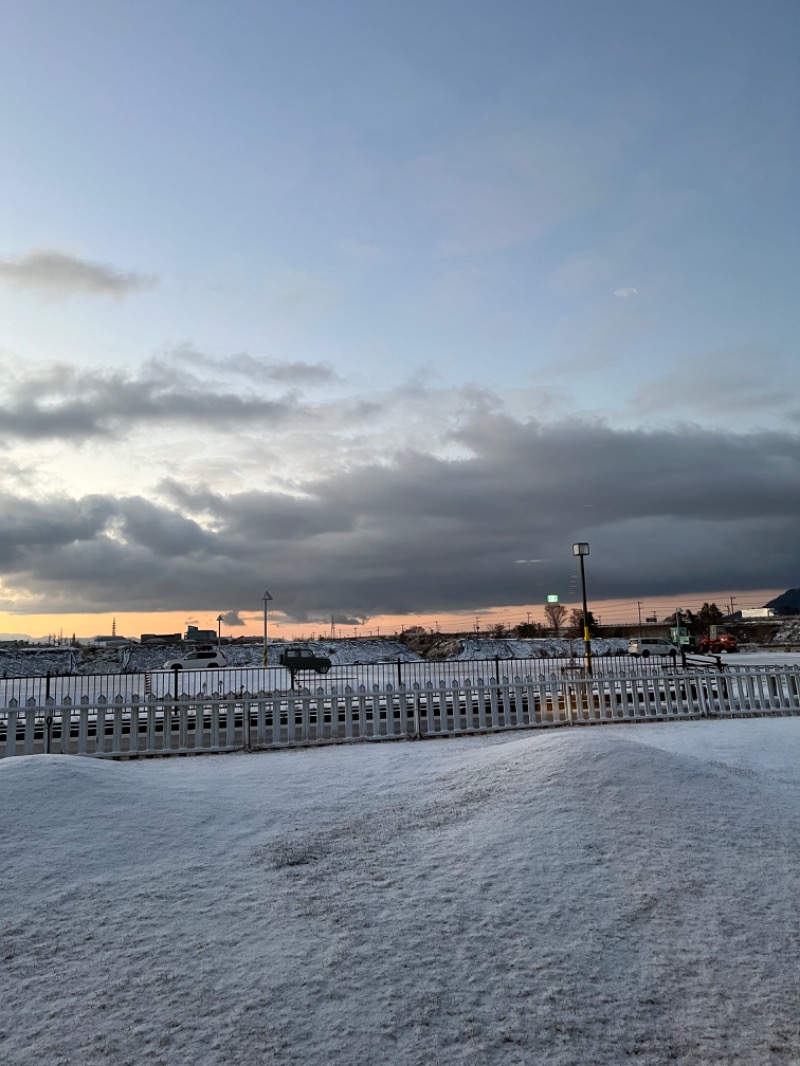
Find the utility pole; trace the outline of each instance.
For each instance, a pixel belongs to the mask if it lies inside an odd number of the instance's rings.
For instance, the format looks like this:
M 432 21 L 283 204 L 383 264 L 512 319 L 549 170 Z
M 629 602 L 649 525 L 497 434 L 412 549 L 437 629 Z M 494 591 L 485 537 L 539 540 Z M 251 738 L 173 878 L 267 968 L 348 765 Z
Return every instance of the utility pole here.
M 579 557 L 582 598 L 582 605 L 586 672 L 588 676 L 592 677 L 592 655 L 590 635 L 588 620 L 588 611 L 586 587 L 584 559 L 590 552 L 590 545 L 586 542 L 573 543 L 573 555 Z
M 729 601 L 730 605 L 730 613 L 731 621 L 733 621 L 735 600 L 732 596 Z
M 642 620 L 641 611 L 642 605 L 641 601 L 637 601 L 638 620 L 639 632 L 639 637 L 642 638 Z
M 268 604 L 273 598 L 269 592 L 266 590 L 262 598 L 263 606 L 263 654 L 264 666 L 268 666 Z

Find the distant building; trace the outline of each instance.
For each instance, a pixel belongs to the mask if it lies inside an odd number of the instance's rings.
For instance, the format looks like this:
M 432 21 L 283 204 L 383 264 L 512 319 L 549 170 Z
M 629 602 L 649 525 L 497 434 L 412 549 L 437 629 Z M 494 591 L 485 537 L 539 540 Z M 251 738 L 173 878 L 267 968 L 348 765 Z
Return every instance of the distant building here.
M 202 630 L 192 625 L 188 625 L 185 637 L 186 641 L 205 642 L 217 641 L 218 634 L 216 630 Z
M 763 607 L 759 608 L 749 608 L 742 609 L 740 613 L 742 620 L 763 619 L 776 617 L 777 613 L 775 609 L 770 607 Z
M 140 642 L 143 644 L 153 644 L 164 645 L 180 643 L 182 639 L 181 633 L 163 634 L 146 633 L 140 635 Z

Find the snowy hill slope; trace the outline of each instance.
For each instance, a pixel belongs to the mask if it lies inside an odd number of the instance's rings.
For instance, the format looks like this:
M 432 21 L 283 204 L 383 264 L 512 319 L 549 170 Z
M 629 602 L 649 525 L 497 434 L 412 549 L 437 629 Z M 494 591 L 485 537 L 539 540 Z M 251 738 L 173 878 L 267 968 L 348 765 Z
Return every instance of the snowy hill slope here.
M 646 1066 L 797 1061 L 800 1055 L 797 886 L 800 827 L 800 718 L 619 727 L 551 734 L 119 764 L 45 756 L 0 761 L 0 801 L 8 814 L 4 836 L 0 1061 L 11 1064 L 274 1064 L 350 1066 L 360 1063 L 518 1066 L 522 1063 L 617 1065 L 632 1058 Z

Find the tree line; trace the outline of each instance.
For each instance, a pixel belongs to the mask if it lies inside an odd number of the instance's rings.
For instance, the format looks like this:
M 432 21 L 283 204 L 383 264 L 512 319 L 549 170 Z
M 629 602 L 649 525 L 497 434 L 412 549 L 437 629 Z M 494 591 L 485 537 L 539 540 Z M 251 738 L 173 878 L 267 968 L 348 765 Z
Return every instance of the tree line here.
M 514 626 L 497 623 L 488 627 L 485 634 L 492 638 L 499 639 L 512 637 L 540 639 L 554 636 L 559 637 L 579 638 L 583 636 L 583 613 L 581 608 L 568 608 L 560 603 L 549 603 L 544 606 L 545 622 L 524 622 Z M 724 622 L 726 617 L 716 603 L 705 602 L 697 613 L 690 610 L 675 612 L 662 620 L 662 624 L 672 626 L 679 624 L 696 636 L 706 635 L 710 626 Z M 590 609 L 587 614 L 588 627 L 591 636 L 597 635 L 600 625 Z M 405 630 L 400 638 L 420 636 L 427 632 L 423 626 L 412 626 Z M 679 622 L 675 619 L 679 612 Z

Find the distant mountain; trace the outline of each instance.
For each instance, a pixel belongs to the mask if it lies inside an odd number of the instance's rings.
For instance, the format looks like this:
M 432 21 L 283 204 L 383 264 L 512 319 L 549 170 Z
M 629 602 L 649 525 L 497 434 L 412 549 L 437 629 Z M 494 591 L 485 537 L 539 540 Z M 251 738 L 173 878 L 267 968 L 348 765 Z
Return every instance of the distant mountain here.
M 794 588 L 788 590 L 779 596 L 771 600 L 763 606 L 775 609 L 778 613 L 787 615 L 800 614 L 800 588 Z

